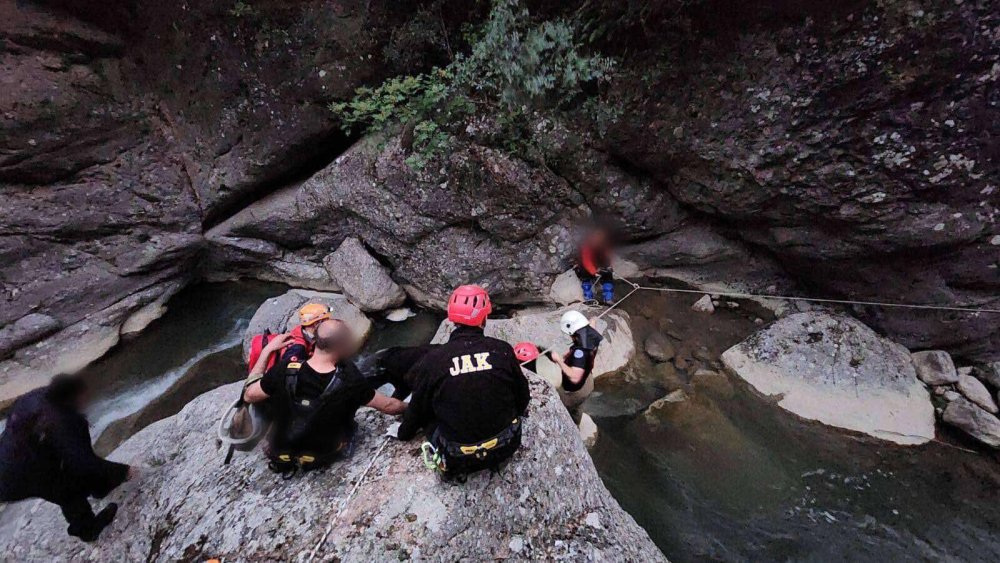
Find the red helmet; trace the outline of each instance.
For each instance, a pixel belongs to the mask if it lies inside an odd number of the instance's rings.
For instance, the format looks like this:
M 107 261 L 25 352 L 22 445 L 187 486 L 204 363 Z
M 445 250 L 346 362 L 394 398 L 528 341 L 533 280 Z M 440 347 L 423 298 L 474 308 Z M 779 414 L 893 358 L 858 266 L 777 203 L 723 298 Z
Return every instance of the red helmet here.
M 540 354 L 539 350 L 536 345 L 530 342 L 520 342 L 515 344 L 513 349 L 517 360 L 522 363 L 531 361 L 536 359 Z
M 489 296 L 485 289 L 476 285 L 466 285 L 458 287 L 453 293 L 448 303 L 448 318 L 452 323 L 480 327 L 491 312 L 492 308 Z

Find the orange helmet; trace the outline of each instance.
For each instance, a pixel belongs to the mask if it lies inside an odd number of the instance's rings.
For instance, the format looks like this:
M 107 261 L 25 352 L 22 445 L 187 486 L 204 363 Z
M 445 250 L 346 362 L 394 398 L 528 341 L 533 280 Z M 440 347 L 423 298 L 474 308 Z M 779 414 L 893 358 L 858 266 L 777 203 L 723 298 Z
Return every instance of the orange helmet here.
M 300 324 L 303 326 L 310 326 L 317 323 L 331 318 L 328 307 L 322 304 L 314 303 L 309 303 L 302 307 L 299 311 Z

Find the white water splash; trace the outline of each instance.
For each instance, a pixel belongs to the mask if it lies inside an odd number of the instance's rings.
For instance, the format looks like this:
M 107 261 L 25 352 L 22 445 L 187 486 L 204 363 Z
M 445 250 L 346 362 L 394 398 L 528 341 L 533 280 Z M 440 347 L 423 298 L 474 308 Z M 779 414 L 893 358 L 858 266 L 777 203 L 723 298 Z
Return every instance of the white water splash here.
M 95 402 L 88 411 L 88 417 L 91 421 L 91 436 L 98 437 L 112 424 L 137 412 L 165 393 L 180 379 L 199 362 L 209 356 L 223 351 L 240 343 L 249 320 L 238 320 L 221 341 L 210 347 L 200 351 L 181 365 L 164 373 L 158 377 L 143 381 L 138 385 L 121 393 Z

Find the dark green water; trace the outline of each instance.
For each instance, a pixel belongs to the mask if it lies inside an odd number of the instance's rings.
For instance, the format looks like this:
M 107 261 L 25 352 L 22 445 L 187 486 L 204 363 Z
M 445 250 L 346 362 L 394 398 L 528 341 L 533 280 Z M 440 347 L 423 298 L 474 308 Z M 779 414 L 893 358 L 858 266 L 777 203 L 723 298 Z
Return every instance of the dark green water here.
M 607 486 L 672 561 L 1000 561 L 1000 457 L 989 451 L 970 452 L 937 443 L 916 447 L 900 447 L 802 422 L 737 385 L 733 397 L 719 397 L 688 388 L 691 397 L 679 407 L 647 417 L 642 407 L 664 391 L 654 368 L 629 377 L 598 381 L 598 391 L 587 405 L 601 432 L 591 453 Z M 639 338 L 645 317 L 669 316 L 678 326 L 672 332 L 697 349 L 703 346 L 711 352 L 688 368 L 714 367 L 713 356 L 741 338 L 739 333 L 753 329 L 744 310 L 721 310 L 710 316 L 691 314 L 690 299 L 659 297 L 630 305 Z

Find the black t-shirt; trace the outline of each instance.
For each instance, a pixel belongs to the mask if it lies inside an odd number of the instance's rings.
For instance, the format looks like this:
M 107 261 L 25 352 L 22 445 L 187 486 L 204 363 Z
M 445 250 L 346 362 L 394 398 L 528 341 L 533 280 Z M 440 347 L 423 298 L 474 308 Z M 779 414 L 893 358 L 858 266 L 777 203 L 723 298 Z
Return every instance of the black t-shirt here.
M 584 349 L 574 344 L 565 355 L 564 360 L 568 366 L 576 368 L 582 368 L 584 371 L 584 375 L 579 384 L 574 384 L 563 372 L 562 379 L 563 390 L 571 392 L 581 389 L 592 372 L 596 354 L 596 350 L 590 350 Z
M 277 365 L 267 372 L 261 380 L 261 388 L 269 396 L 268 403 L 274 410 L 274 426 L 271 439 L 272 446 L 278 449 L 291 449 L 297 451 L 327 451 L 337 448 L 344 437 L 351 432 L 356 411 L 374 398 L 376 392 L 351 362 L 343 360 L 333 372 L 319 373 L 304 361 L 300 366 L 293 397 L 289 396 L 290 365 Z M 293 443 L 287 438 L 294 414 L 291 402 L 306 399 L 316 400 L 330 384 L 334 375 L 341 380 L 331 396 L 314 416 L 308 432 L 303 438 Z

